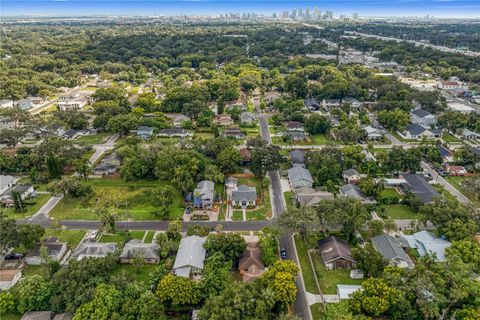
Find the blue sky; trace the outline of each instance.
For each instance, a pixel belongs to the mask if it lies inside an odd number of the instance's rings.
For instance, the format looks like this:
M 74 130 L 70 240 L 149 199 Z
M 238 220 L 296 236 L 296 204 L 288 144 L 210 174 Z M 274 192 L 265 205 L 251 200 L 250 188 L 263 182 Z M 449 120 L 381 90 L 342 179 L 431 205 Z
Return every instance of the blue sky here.
M 285 10 L 291 10 L 295 8 L 318 7 L 321 11 L 330 10 L 336 15 L 341 14 L 351 14 L 357 11 L 360 15 L 369 16 L 423 16 L 428 14 L 438 17 L 459 17 L 480 18 L 480 0 L 374 0 L 295 1 L 238 1 L 232 0 L 228 1 L 210 0 L 142 0 L 136 1 L 126 0 L 0 0 L 0 16 L 36 15 L 49 16 L 113 15 L 175 15 L 184 14 L 189 15 L 212 14 L 218 14 L 226 12 L 254 12 L 268 14 L 275 12 L 279 13 Z

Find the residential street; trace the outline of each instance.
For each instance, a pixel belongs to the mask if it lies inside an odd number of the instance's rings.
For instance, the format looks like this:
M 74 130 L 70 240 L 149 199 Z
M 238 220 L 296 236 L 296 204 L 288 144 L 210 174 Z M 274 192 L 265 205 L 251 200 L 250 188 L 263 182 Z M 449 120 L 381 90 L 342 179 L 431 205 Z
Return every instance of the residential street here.
M 44 225 L 44 224 L 49 225 L 50 223 L 49 218 L 49 214 L 53 209 L 63 198 L 63 196 L 53 196 L 38 210 L 39 211 L 28 219 L 29 223 L 34 223 Z
M 96 163 L 103 155 L 107 150 L 113 149 L 115 143 L 119 136 L 116 134 L 110 137 L 108 141 L 102 144 L 92 146 L 95 148 L 95 153 L 91 156 L 89 160 L 92 165 Z
M 426 163 L 427 162 L 422 161 L 421 163 L 421 167 L 427 171 L 432 177 L 436 182 L 446 189 L 449 193 L 455 197 L 462 203 L 466 204 L 471 203 L 471 201 L 455 188 L 441 176 Z
M 273 192 L 272 205 L 272 209 L 274 217 L 280 216 L 284 211 L 286 207 L 281 185 L 279 171 L 277 170 L 268 173 L 271 181 L 271 185 Z M 305 289 L 300 275 L 298 275 L 296 279 L 297 293 L 294 309 L 296 314 L 304 319 L 311 319 L 311 315 L 310 308 L 307 302 Z M 283 235 L 280 240 L 280 247 L 286 250 L 288 259 L 292 260 L 299 266 L 299 262 L 295 254 L 295 247 L 294 242 L 290 233 Z M 259 122 L 262 138 L 270 144 L 272 143 L 268 126 L 266 115 L 259 115 Z

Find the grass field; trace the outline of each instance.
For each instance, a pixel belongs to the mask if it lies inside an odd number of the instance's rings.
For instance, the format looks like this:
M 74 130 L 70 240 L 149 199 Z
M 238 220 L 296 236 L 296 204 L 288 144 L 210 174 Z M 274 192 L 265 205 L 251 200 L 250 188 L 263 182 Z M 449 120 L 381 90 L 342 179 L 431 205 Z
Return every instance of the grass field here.
M 16 219 L 20 219 L 25 218 L 31 216 L 37 212 L 51 197 L 51 194 L 47 193 L 49 194 L 40 194 L 34 199 L 30 199 L 26 201 L 25 202 L 25 212 L 19 213 L 20 212 L 15 212 L 15 208 L 8 208 L 4 211 L 8 216 Z
M 22 315 L 20 314 L 0 314 L 0 319 L 3 320 L 17 320 L 21 319 Z
M 395 188 L 385 188 L 385 189 L 381 191 L 379 196 L 396 196 L 401 197 L 401 196 L 397 191 Z
M 137 270 L 137 268 L 129 264 L 119 264 L 116 268 L 112 273 L 113 276 L 120 275 L 123 271 L 135 281 L 139 281 L 146 282 L 150 279 L 150 273 L 154 271 L 158 266 L 159 265 L 151 264 L 146 264 Z
M 232 216 L 232 220 L 235 221 L 243 221 L 243 212 L 240 210 L 234 210 Z
M 313 269 L 312 271 L 311 265 L 309 261 L 307 250 L 307 246 L 299 234 L 294 237 L 297 253 L 299 258 L 300 266 L 302 270 L 302 275 L 305 285 L 305 289 L 309 292 L 315 294 L 319 294 L 315 281 L 315 274 Z
M 413 210 L 406 206 L 401 204 L 396 204 L 392 205 L 388 205 L 384 207 L 385 209 L 385 214 L 388 218 L 393 219 L 418 219 L 420 218 L 419 214 L 413 211 Z
M 89 220 L 99 219 L 91 210 L 95 205 L 97 199 L 107 196 L 117 199 L 119 207 L 120 220 L 126 219 L 139 220 L 157 220 L 160 218 L 154 214 L 158 210 L 151 197 L 150 192 L 153 188 L 168 185 L 168 182 L 164 182 L 152 180 L 142 180 L 127 182 L 120 179 L 92 179 L 90 182 L 93 188 L 93 194 L 88 197 L 72 198 L 64 199 L 54 208 L 50 214 L 54 219 Z M 170 207 L 169 214 L 165 219 L 177 219 L 181 217 L 183 213 L 183 199 L 179 191 L 176 191 L 173 203 Z
M 315 270 L 316 275 L 318 280 L 323 294 L 336 294 L 336 285 L 339 284 L 356 285 L 360 285 L 363 280 L 357 280 L 349 278 L 350 270 L 339 269 L 331 270 L 326 270 L 323 263 L 322 258 L 318 255 L 312 255 L 312 259 L 314 264 Z
M 155 231 L 148 231 L 148 232 L 145 238 L 144 242 L 147 243 L 151 243 L 153 240 L 153 236 L 154 238 Z
M 448 133 L 444 133 L 442 136 L 442 140 L 448 143 L 455 143 L 460 144 L 463 142 L 454 136 Z
M 310 306 L 310 307 L 312 314 L 312 316 L 313 320 L 320 320 L 321 318 L 322 313 L 323 309 L 323 305 L 319 303 L 317 303 Z
M 470 200 L 474 203 L 479 204 L 480 204 L 480 201 L 476 198 L 474 194 L 470 192 L 467 189 L 463 188 L 462 183 L 468 178 L 457 176 L 447 176 L 443 178 L 448 181 L 451 185 L 463 194 Z
M 97 133 L 99 134 L 82 136 L 76 139 L 75 142 L 79 144 L 86 145 L 96 144 L 100 144 L 105 141 L 106 141 L 110 134 L 108 133 Z
M 289 191 L 285 192 L 284 193 L 285 201 L 286 203 L 287 211 L 293 209 L 294 207 L 294 199 L 293 192 Z
M 54 236 L 58 238 L 60 242 L 67 242 L 69 246 L 71 249 L 75 249 L 80 242 L 86 234 L 86 230 L 74 230 L 68 229 L 62 230 L 46 229 L 45 236 Z
M 129 231 L 128 234 L 123 231 L 118 231 L 117 233 L 113 234 L 104 234 L 100 237 L 99 242 L 107 243 L 109 242 L 113 242 L 117 243 L 118 247 L 121 248 L 125 243 L 126 242 L 131 239 L 135 239 L 142 240 L 145 233 L 145 231 L 140 231 L 137 230 L 133 231 Z

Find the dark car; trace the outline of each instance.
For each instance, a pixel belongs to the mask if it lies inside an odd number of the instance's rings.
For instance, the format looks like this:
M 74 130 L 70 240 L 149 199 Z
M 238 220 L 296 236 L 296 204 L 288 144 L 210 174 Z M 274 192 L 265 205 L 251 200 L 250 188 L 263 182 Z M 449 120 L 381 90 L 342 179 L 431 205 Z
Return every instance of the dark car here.
M 6 260 L 18 260 L 23 258 L 23 255 L 18 253 L 9 253 L 11 254 L 7 254 L 4 258 Z
M 281 259 L 285 260 L 286 258 L 287 260 L 287 253 L 286 249 L 281 249 L 280 251 L 280 255 Z

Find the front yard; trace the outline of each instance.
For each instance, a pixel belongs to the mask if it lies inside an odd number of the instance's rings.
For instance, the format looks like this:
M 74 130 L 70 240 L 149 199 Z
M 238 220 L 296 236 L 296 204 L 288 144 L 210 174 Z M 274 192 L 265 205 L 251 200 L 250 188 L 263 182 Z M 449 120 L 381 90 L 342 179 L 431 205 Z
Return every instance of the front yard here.
M 117 231 L 116 233 L 112 234 L 102 234 L 98 242 L 107 243 L 114 242 L 115 244 L 116 242 L 119 249 L 123 248 L 123 245 L 128 241 L 132 239 L 135 239 L 142 240 L 144 236 L 146 231 L 140 230 L 130 231 L 126 233 L 126 232 L 122 230 L 123 231 Z
M 100 144 L 106 141 L 110 135 L 109 133 L 101 132 L 103 133 L 98 133 L 94 135 L 89 135 L 81 136 L 74 141 L 79 144 L 86 145 Z
M 119 220 L 129 219 L 138 220 L 178 219 L 182 217 L 184 209 L 184 203 L 181 195 L 176 188 L 173 204 L 170 206 L 168 216 L 164 217 L 160 217 L 155 214 L 158 209 L 153 200 L 150 193 L 154 188 L 171 184 L 163 181 L 149 180 L 142 180 L 127 182 L 120 179 L 92 179 L 90 182 L 93 188 L 93 195 L 86 197 L 64 199 L 51 211 L 50 216 L 56 219 L 63 220 L 69 219 L 74 220 L 94 220 L 99 219 L 92 210 L 98 198 L 114 197 L 119 204 L 118 212 L 120 216 Z
M 257 191 L 257 206 L 252 209 L 247 209 L 247 220 L 264 220 L 272 217 L 272 212 L 269 191 L 268 187 L 263 187 L 263 199 L 261 192 L 262 184 L 260 179 L 256 177 L 250 177 L 246 178 L 242 177 L 238 179 L 238 185 L 242 185 L 255 186 Z M 235 216 L 235 210 L 234 213 Z
M 58 229 L 46 229 L 45 236 L 53 236 L 58 238 L 60 242 L 67 242 L 69 246 L 72 250 L 76 248 L 85 235 L 86 234 L 86 230 Z
M 474 203 L 475 203 L 479 204 L 480 202 L 475 196 L 473 193 L 463 187 L 462 184 L 465 181 L 466 177 L 456 176 L 447 176 L 443 178 L 452 185 L 452 186 L 463 194 L 470 200 Z
M 40 193 L 36 198 L 28 199 L 24 201 L 24 212 L 16 212 L 14 208 L 9 208 L 5 209 L 5 213 L 11 218 L 20 219 L 26 218 L 31 216 L 38 212 L 38 211 L 51 197 L 51 193 Z
M 413 211 L 413 210 L 406 206 L 401 204 L 392 204 L 394 205 L 390 205 L 384 206 L 385 211 L 384 214 L 388 219 L 419 219 L 420 215 L 416 212 Z

